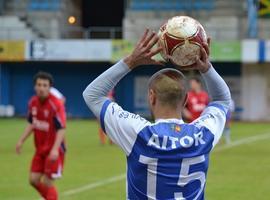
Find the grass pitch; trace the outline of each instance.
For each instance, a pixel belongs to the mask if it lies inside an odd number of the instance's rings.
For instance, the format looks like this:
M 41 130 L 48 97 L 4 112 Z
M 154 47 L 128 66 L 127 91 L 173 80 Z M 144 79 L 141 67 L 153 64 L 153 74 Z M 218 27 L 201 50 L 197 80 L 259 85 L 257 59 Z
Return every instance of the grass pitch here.
M 220 142 L 211 156 L 206 187 L 206 199 L 211 200 L 246 200 L 251 199 L 268 200 L 270 196 L 270 192 L 269 188 L 270 184 L 270 124 L 264 123 L 233 123 L 232 130 L 232 145 L 226 147 L 223 141 Z M 98 139 L 98 125 L 96 121 L 84 120 L 68 120 L 67 139 L 68 146 L 64 173 L 64 177 L 56 183 L 60 194 L 60 200 L 86 200 L 93 199 L 97 200 L 118 199 L 125 199 L 125 180 L 123 176 L 126 170 L 126 160 L 124 155 L 118 147 L 114 145 L 100 145 Z M 19 137 L 23 131 L 26 123 L 23 119 L 0 119 L 0 200 L 36 200 L 40 198 L 37 194 L 28 184 L 28 176 L 31 159 L 34 151 L 32 138 L 28 139 L 24 146 L 22 154 L 19 156 L 15 154 L 15 145 Z

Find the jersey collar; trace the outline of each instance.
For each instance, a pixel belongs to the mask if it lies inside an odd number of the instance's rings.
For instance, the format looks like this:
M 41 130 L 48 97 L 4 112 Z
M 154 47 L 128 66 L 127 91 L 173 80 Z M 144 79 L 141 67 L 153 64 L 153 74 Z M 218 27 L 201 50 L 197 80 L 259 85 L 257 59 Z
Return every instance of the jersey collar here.
M 184 121 L 181 119 L 171 118 L 169 119 L 157 119 L 155 120 L 155 124 L 164 122 L 167 123 L 173 123 L 180 124 L 184 124 Z

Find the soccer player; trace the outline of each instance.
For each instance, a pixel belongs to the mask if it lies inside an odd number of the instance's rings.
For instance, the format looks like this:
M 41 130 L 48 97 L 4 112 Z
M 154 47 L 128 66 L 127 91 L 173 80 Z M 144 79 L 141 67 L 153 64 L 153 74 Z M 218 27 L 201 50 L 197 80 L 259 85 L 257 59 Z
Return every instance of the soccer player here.
M 30 99 L 28 107 L 28 123 L 23 134 L 22 135 L 16 145 L 16 152 L 20 155 L 23 144 L 28 137 L 34 132 L 35 152 L 32 161 L 29 179 L 31 185 L 39 192 L 41 196 L 47 200 L 57 200 L 58 196 L 56 188 L 54 185 L 54 180 L 61 177 L 64 163 L 64 155 L 65 151 L 64 138 L 66 122 L 66 117 L 64 105 L 60 100 L 50 93 L 50 89 L 54 80 L 51 75 L 45 72 L 39 72 L 34 77 L 34 86 L 36 94 Z
M 193 77 L 195 78 L 190 79 L 189 83 L 190 85 L 190 91 L 188 92 L 188 96 L 186 106 L 184 110 L 183 111 L 184 118 L 189 122 L 191 122 L 198 118 L 206 107 L 209 102 L 209 98 L 207 92 L 203 90 L 202 84 L 201 80 L 197 77 Z
M 169 68 L 159 71 L 153 75 L 149 81 L 148 100 L 155 122 L 151 123 L 140 116 L 124 110 L 117 104 L 106 98 L 107 93 L 127 74 L 133 69 L 141 65 L 158 64 L 152 57 L 161 51 L 160 47 L 153 49 L 158 40 L 158 36 L 154 33 L 150 33 L 147 29 L 131 54 L 117 63 L 102 74 L 89 84 L 83 93 L 83 96 L 88 106 L 99 119 L 105 132 L 112 139 L 115 144 L 119 145 L 127 157 L 127 199 L 154 199 L 203 200 L 210 153 L 219 140 L 222 134 L 226 119 L 226 115 L 230 102 L 230 92 L 228 87 L 224 81 L 215 70 L 209 61 L 208 57 L 209 51 L 208 45 L 205 43 L 201 49 L 201 58 L 198 58 L 196 63 L 188 69 L 198 70 L 205 81 L 213 100 L 205 109 L 199 118 L 190 124 L 183 123 L 181 112 L 184 107 L 187 96 L 187 89 L 184 76 L 180 71 Z

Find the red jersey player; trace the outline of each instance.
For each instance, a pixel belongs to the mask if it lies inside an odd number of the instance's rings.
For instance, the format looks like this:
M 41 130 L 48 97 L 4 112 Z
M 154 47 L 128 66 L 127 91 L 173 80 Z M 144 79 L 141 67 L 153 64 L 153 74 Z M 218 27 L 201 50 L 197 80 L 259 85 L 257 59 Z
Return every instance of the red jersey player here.
M 57 191 L 54 185 L 54 179 L 60 178 L 63 169 L 65 148 L 64 139 L 66 120 L 64 105 L 61 101 L 50 93 L 50 89 L 52 85 L 53 80 L 50 74 L 43 72 L 38 72 L 34 78 L 34 86 L 36 94 L 30 99 L 28 107 L 28 124 L 23 134 L 16 145 L 16 153 L 21 153 L 22 146 L 25 140 L 34 132 L 35 152 L 32 162 L 29 180 L 31 185 L 39 192 L 41 196 L 47 200 L 54 200 L 58 199 Z
M 189 83 L 190 83 L 190 91 L 188 92 L 188 96 L 186 104 L 186 107 L 183 112 L 185 119 L 189 122 L 191 122 L 198 118 L 207 105 L 209 101 L 209 98 L 207 92 L 205 92 L 202 88 L 202 83 L 200 79 L 198 78 L 192 78 Z

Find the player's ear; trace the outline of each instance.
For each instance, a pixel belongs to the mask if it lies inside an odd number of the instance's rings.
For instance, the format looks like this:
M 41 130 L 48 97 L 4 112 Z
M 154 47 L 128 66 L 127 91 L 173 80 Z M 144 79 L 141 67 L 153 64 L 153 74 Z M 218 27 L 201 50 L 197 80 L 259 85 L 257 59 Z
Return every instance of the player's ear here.
M 156 101 L 156 97 L 155 93 L 153 89 L 149 89 L 149 102 L 151 106 L 155 105 Z

